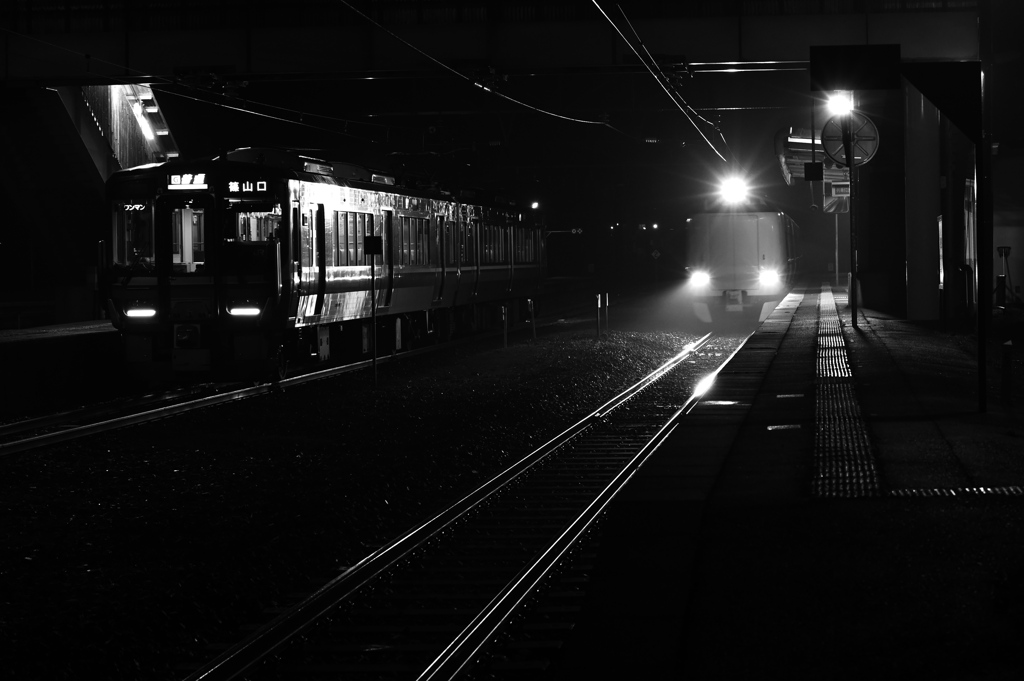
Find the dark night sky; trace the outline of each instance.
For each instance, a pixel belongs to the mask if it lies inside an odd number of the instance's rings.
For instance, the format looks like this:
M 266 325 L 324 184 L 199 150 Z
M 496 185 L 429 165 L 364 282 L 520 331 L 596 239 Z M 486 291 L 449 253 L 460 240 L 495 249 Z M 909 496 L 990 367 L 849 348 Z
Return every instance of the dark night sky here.
M 311 154 L 360 163 L 387 171 L 432 177 L 453 186 L 493 188 L 524 199 L 542 201 L 551 230 L 579 227 L 595 233 L 611 222 L 681 224 L 694 199 L 714 189 L 718 177 L 738 169 L 802 224 L 816 226 L 822 215 L 810 209 L 811 196 L 806 183 L 786 186 L 774 154 L 774 133 L 784 127 L 810 125 L 812 95 L 806 71 L 733 74 L 699 72 L 682 82 L 681 93 L 701 115 L 719 127 L 729 147 L 714 137 L 714 126 L 699 125 L 728 161 L 721 160 L 648 72 L 518 75 L 494 82 L 495 89 L 528 105 L 567 116 L 608 122 L 608 126 L 569 122 L 502 99 L 436 67 L 417 73 L 377 79 L 286 80 L 215 83 L 227 93 L 214 103 L 194 101 L 192 95 L 209 101 L 209 90 L 157 88 L 157 96 L 183 156 L 214 153 L 224 148 L 265 145 L 309 149 Z M 1011 110 L 1021 99 L 1021 88 L 1016 86 L 1021 61 L 1012 27 L 1022 13 L 1020 3 L 998 1 L 993 48 L 996 67 L 994 97 L 999 111 Z M 997 114 L 994 128 L 1005 149 L 1012 149 L 1020 135 L 1005 114 Z M 251 109 L 268 115 L 246 114 L 229 107 Z

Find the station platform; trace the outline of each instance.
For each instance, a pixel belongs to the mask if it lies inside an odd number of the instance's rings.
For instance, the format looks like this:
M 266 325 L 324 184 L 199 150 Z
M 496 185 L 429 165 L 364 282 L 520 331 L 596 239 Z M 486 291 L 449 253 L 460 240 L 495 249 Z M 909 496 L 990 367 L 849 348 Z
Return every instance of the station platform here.
M 80 404 L 82 391 L 90 391 L 92 400 L 113 398 L 123 389 L 120 337 L 117 330 L 106 319 L 17 329 L 0 329 L 0 361 L 5 369 L 4 390 L 0 392 L 0 414 L 30 415 L 34 412 L 47 413 Z
M 1024 383 L 1019 320 L 995 320 L 985 371 L 986 400 L 981 401 L 976 335 L 949 333 L 861 308 L 855 328 L 844 290 L 824 286 L 793 291 L 732 358 L 709 391 L 611 504 L 601 528 L 583 615 L 546 678 L 741 679 L 1000 679 L 1019 678 L 1024 630 Z M 1005 340 L 1015 339 L 1016 353 L 1004 364 Z

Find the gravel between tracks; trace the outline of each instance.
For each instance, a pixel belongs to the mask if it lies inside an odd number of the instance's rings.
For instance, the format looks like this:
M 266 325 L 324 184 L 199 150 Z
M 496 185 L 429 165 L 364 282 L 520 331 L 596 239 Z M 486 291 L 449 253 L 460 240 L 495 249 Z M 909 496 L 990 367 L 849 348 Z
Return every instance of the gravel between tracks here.
M 208 660 L 207 645 L 240 639 L 240 626 L 269 619 L 266 609 L 291 605 L 294 593 L 306 592 L 518 459 L 677 352 L 694 338 L 670 333 L 613 333 L 600 340 L 569 326 L 561 333 L 488 351 L 452 350 L 418 365 L 411 359 L 380 366 L 377 389 L 368 372 L 292 388 L 270 397 L 246 400 L 94 438 L 43 453 L 28 453 L 2 461 L 0 533 L 6 538 L 0 569 L 4 592 L 0 619 L 1 677 L 22 678 L 178 679 L 188 674 L 180 665 Z M 708 346 L 693 360 L 699 371 L 716 366 L 736 343 L 728 340 Z

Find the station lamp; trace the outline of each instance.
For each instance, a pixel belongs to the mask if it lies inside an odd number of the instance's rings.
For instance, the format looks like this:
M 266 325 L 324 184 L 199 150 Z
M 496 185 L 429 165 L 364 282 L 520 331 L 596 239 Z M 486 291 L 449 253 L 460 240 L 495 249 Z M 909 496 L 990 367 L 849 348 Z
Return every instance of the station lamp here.
M 834 115 L 847 115 L 853 110 L 853 100 L 851 91 L 837 91 L 829 97 L 828 104 L 829 111 Z

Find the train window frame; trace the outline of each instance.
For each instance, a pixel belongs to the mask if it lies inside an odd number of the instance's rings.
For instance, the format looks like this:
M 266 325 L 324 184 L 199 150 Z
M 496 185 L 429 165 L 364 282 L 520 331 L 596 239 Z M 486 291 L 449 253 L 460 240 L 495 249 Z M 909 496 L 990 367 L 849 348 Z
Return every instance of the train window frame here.
M 222 217 L 222 224 L 226 225 L 229 219 L 232 224 L 231 229 L 233 236 L 221 235 L 227 241 L 236 241 L 246 243 L 268 243 L 278 236 L 283 218 L 283 209 L 279 201 L 233 201 L 229 202 Z M 254 214 L 262 214 L 266 216 L 277 216 L 275 221 L 272 217 L 268 222 L 271 227 L 261 228 L 259 216 L 257 217 L 256 234 L 267 236 L 261 239 L 241 238 L 239 231 L 239 221 L 243 213 Z M 262 207 L 271 210 L 258 210 Z
M 155 202 L 148 199 L 119 198 L 112 201 L 111 250 L 112 264 L 116 266 L 131 267 L 147 258 L 150 264 L 155 262 L 155 249 L 156 243 L 155 230 L 156 220 Z M 148 235 L 148 246 L 143 246 L 144 254 L 140 254 L 135 244 L 140 240 L 133 236 L 141 232 Z
M 216 204 L 212 196 L 206 195 L 183 197 L 164 195 L 157 198 L 154 208 L 154 230 L 156 237 L 155 262 L 158 269 L 164 266 L 175 276 L 208 276 L 210 266 L 215 266 L 216 253 L 208 247 L 216 241 L 217 215 Z M 185 240 L 185 210 L 190 213 L 191 232 Z M 192 246 L 188 260 L 183 253 L 187 243 Z M 162 236 L 161 226 L 166 219 L 166 236 Z M 202 257 L 197 257 L 197 251 Z M 212 236 L 214 242 L 209 241 Z

